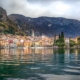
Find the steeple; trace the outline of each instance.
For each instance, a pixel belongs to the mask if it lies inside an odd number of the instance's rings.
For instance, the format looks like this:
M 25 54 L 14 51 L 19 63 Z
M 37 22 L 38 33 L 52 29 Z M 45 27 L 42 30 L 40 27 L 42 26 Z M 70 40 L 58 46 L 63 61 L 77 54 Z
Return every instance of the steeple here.
M 34 31 L 33 29 L 32 31 L 32 37 L 34 37 L 35 36 Z

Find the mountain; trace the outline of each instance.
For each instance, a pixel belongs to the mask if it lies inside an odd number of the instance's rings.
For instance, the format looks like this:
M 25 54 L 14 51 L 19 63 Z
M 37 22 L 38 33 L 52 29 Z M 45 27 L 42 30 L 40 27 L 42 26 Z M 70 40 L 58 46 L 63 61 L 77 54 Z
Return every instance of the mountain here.
M 38 28 L 37 25 L 33 24 L 30 20 L 33 18 L 26 17 L 22 15 L 15 14 L 11 14 L 10 16 L 9 14 L 9 18 L 17 24 L 19 28 L 20 29 L 26 33 L 27 35 L 31 35 L 32 34 L 32 30 L 34 30 L 36 35 L 40 35 L 42 33 L 41 29 Z
M 7 34 L 16 34 L 23 35 L 23 33 L 17 26 L 17 24 L 16 24 L 11 20 L 8 18 L 6 10 L 4 10 L 1 6 L 0 8 L 0 34 L 4 34 L 2 33 Z
M 27 34 L 29 34 L 30 30 L 34 30 L 35 34 L 38 35 L 44 34 L 45 35 L 50 36 L 59 35 L 59 33 L 64 32 L 65 36 L 68 37 L 73 37 L 80 36 L 80 21 L 72 19 L 68 19 L 59 17 L 55 18 L 57 17 L 43 17 L 45 16 L 41 17 L 35 18 L 26 17 L 22 15 L 16 14 L 12 14 L 8 16 L 10 17 L 9 18 L 19 25 L 20 29 L 22 30 Z

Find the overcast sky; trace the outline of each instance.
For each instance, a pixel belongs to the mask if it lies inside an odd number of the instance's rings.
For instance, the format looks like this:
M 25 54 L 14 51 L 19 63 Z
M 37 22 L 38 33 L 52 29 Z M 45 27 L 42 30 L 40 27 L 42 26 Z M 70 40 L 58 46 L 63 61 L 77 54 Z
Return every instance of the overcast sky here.
M 6 8 L 6 10 L 8 14 L 8 15 L 13 13 L 17 14 L 21 14 L 26 16 L 29 17 L 38 17 L 42 16 L 57 17 L 62 17 L 76 19 L 80 20 L 80 0 L 0 0 L 0 6 L 2 6 L 5 10 Z

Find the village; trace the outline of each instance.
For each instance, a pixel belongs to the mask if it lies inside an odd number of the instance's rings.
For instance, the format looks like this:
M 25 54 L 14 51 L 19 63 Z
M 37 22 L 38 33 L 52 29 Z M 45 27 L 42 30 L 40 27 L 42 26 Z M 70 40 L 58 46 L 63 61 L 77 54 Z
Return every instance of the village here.
M 55 43 L 55 38 L 57 41 L 59 38 L 57 35 L 56 38 L 54 37 L 48 37 L 44 35 L 40 36 L 34 36 L 32 33 L 32 36 L 26 36 L 14 35 L 10 34 L 4 35 L 4 34 L 0 36 L 0 48 L 11 48 L 24 47 L 51 47 L 58 48 L 58 46 L 53 44 Z M 77 45 L 78 41 L 77 39 L 79 38 L 75 37 L 77 38 L 64 38 L 65 46 L 69 48 L 70 42 L 70 40 L 74 41 Z M 74 47 L 75 47 L 75 46 L 74 45 Z

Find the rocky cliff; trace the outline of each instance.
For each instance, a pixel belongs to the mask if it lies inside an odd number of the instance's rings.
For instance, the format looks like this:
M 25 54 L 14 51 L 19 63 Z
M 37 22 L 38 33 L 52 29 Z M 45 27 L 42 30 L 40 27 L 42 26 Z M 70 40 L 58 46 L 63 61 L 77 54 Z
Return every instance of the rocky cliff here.
M 6 10 L 1 7 L 0 8 L 0 34 L 23 34 L 23 32 L 18 28 L 17 24 L 16 24 L 11 20 L 8 18 Z

